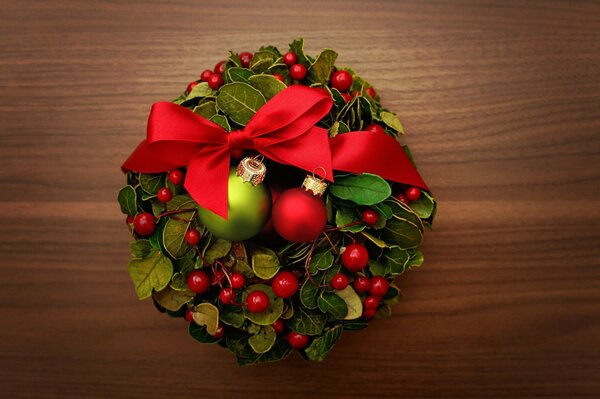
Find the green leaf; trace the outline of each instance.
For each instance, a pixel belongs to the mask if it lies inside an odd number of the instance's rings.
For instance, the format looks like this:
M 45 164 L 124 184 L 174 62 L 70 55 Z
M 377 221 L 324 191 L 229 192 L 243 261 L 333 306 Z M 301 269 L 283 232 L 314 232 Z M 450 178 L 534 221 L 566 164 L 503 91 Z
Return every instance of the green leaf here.
M 356 319 L 362 316 L 363 308 L 362 302 L 360 298 L 353 288 L 350 285 L 342 290 L 337 290 L 333 293 L 343 299 L 347 306 L 347 313 L 343 320 L 351 320 Z
M 377 246 L 380 248 L 384 248 L 388 247 L 388 244 L 384 241 L 365 231 L 364 231 L 360 233 L 372 242 Z
M 386 267 L 386 274 L 389 274 L 393 276 L 401 274 L 405 271 L 408 266 L 408 263 L 410 259 L 410 253 L 406 250 L 401 248 L 392 248 L 383 255 L 383 261 Z
M 188 290 L 183 291 L 173 290 L 169 285 L 162 290 L 154 293 L 153 295 L 156 302 L 164 308 L 171 311 L 177 311 L 184 305 L 192 301 L 195 295 L 194 293 Z
M 247 287 L 242 296 L 242 302 L 245 303 L 248 293 L 258 290 L 263 291 L 269 298 L 269 307 L 264 311 L 260 313 L 256 313 L 250 312 L 245 309 L 244 310 L 245 317 L 256 324 L 264 326 L 273 324 L 282 314 L 284 309 L 284 302 L 282 298 L 275 296 L 270 286 L 263 284 L 255 284 Z
M 386 112 L 384 111 L 380 113 L 380 117 L 381 119 L 384 123 L 386 125 L 395 131 L 401 134 L 404 134 L 404 128 L 397 116 L 390 112 Z
M 175 290 L 179 291 L 183 291 L 187 290 L 187 286 L 186 277 L 187 271 L 184 273 L 180 271 L 178 272 L 173 274 L 173 275 L 169 284 L 170 287 Z
M 142 259 L 148 256 L 152 250 L 152 247 L 149 240 L 142 239 L 140 240 L 134 241 L 130 243 L 130 251 L 133 258 Z
M 146 299 L 152 295 L 153 290 L 159 291 L 163 289 L 169 284 L 173 271 L 173 265 L 170 259 L 164 256 L 159 250 L 153 249 L 146 258 L 138 259 L 133 259 L 129 261 L 128 266 L 129 273 L 133 281 L 136 293 L 139 299 Z
M 381 239 L 391 246 L 398 246 L 405 249 L 418 247 L 421 243 L 423 238 L 422 231 L 417 225 L 405 219 L 394 216 L 387 222 L 385 227 L 382 230 Z
M 217 260 L 223 258 L 228 255 L 232 247 L 232 242 L 221 238 L 217 238 L 208 248 L 205 252 L 203 256 L 206 262 L 212 264 Z
M 348 312 L 348 307 L 345 301 L 339 296 L 331 292 L 325 292 L 322 292 L 318 299 L 318 306 L 321 311 L 325 313 L 329 313 L 333 318 L 337 319 L 341 319 L 345 318 Z
M 297 306 L 294 311 L 294 315 L 288 323 L 289 328 L 298 333 L 312 336 L 321 334 L 326 323 L 327 319 L 326 315 L 318 310 L 312 310 L 301 306 Z
M 296 54 L 297 58 L 297 62 L 306 66 L 308 66 L 309 62 L 304 52 L 304 40 L 301 38 L 293 41 L 289 46 L 290 51 Z
M 213 92 L 211 88 L 209 87 L 207 82 L 202 82 L 197 84 L 187 96 L 186 95 L 185 101 L 188 101 L 194 99 L 208 96 L 212 95 Z
M 362 222 L 362 217 L 359 217 L 358 212 L 353 208 L 343 207 L 339 207 L 336 213 L 336 217 L 335 221 L 337 226 L 338 227 L 346 226 L 340 229 L 340 231 L 359 232 L 363 230 L 367 227 L 362 223 L 351 226 L 347 226 L 349 225 L 358 222 Z
M 308 69 L 307 78 L 310 83 L 317 83 L 324 84 L 328 82 L 336 60 L 338 55 L 336 52 L 330 49 L 324 49 L 317 57 L 315 61 Z
M 375 276 L 384 276 L 386 273 L 386 267 L 380 262 L 376 260 L 372 259 L 368 261 L 368 263 L 369 271 Z
M 234 82 L 251 83 L 249 79 L 254 73 L 249 69 L 237 67 L 231 67 L 226 70 L 226 75 L 229 83 Z
M 155 195 L 158 193 L 159 189 L 165 186 L 165 174 L 140 174 L 140 185 L 143 190 L 147 193 Z
M 269 51 L 259 51 L 253 54 L 252 62 L 250 67 L 252 71 L 258 74 L 266 72 L 273 64 L 277 57 L 276 55 Z
M 392 197 L 390 200 L 386 201 L 386 204 L 392 208 L 394 217 L 407 220 L 412 223 L 416 225 L 420 230 L 423 230 L 423 223 L 421 219 L 415 214 L 409 206 Z
M 316 309 L 318 305 L 317 301 L 319 296 L 320 288 L 314 284 L 311 280 L 307 278 L 302 285 L 300 289 L 300 293 L 299 294 L 301 303 L 306 307 L 310 309 Z
M 373 205 L 381 202 L 388 198 L 391 194 L 391 186 L 383 179 L 376 175 L 364 173 L 360 175 L 349 175 L 336 178 L 335 182 L 330 187 L 330 193 L 335 196 L 342 199 L 351 201 L 359 205 Z
M 222 115 L 215 115 L 210 118 L 210 120 L 220 126 L 228 132 L 231 132 L 231 127 L 226 116 Z
M 207 119 L 209 119 L 213 116 L 217 114 L 216 103 L 213 101 L 209 101 L 211 102 L 206 102 L 194 107 L 193 112 Z
M 325 250 L 320 250 L 313 254 L 309 266 L 309 271 L 310 275 L 315 275 L 318 271 L 325 270 L 329 269 L 333 264 L 334 260 L 333 254 L 330 248 Z
M 219 309 L 212 304 L 207 302 L 203 302 L 195 306 L 193 310 L 193 319 L 196 324 L 207 327 L 206 328 L 207 333 L 214 336 L 217 330 L 219 321 Z
M 343 326 L 344 330 L 351 331 L 356 331 L 361 330 L 367 327 L 368 327 L 368 322 L 360 321 L 345 321 L 344 323 L 343 321 Z
M 137 195 L 135 189 L 129 185 L 124 187 L 119 191 L 118 196 L 118 200 L 122 213 L 131 216 L 135 216 L 137 213 Z
M 417 216 L 422 219 L 428 219 L 432 215 L 436 205 L 434 198 L 430 194 L 423 190 L 422 193 L 418 201 L 411 202 L 410 207 Z
M 232 121 L 240 125 L 245 126 L 259 108 L 263 106 L 266 102 L 265 98 L 258 90 L 247 84 L 238 82 L 234 82 L 221 87 L 217 99 L 217 106 L 230 117 Z
M 266 280 L 270 279 L 276 275 L 280 268 L 280 262 L 278 257 L 276 253 L 272 250 L 267 248 L 262 247 L 258 247 L 254 249 L 252 256 L 252 270 L 254 271 L 255 275 L 262 279 Z
M 314 339 L 309 346 L 305 350 L 306 355 L 310 360 L 320 362 L 324 360 L 335 344 L 340 338 L 344 329 L 342 325 L 338 324 L 325 332 L 322 336 Z
M 273 362 L 282 360 L 286 358 L 292 352 L 292 348 L 283 340 L 278 340 L 275 344 L 270 351 L 266 352 L 266 353 L 251 357 L 247 356 L 238 356 L 237 361 L 239 366 L 246 366 L 256 364 Z
M 195 323 L 189 323 L 188 331 L 190 336 L 199 342 L 209 344 L 215 343 L 220 340 L 217 339 L 208 333 L 205 326 L 201 326 Z
M 273 97 L 278 93 L 283 90 L 287 87 L 284 83 L 279 80 L 272 75 L 266 74 L 258 74 L 250 77 L 249 82 L 251 85 L 262 93 L 266 100 L 269 100 Z
M 185 235 L 191 224 L 191 222 L 195 215 L 195 211 L 185 212 L 177 215 L 177 219 L 173 218 L 169 218 L 166 223 L 163 232 L 163 244 L 166 250 L 173 258 L 178 259 L 185 255 L 191 248 L 185 239 Z
M 252 349 L 258 354 L 262 354 L 268 352 L 272 348 L 276 341 L 277 335 L 273 327 L 271 326 L 262 326 L 258 332 L 249 338 L 248 342 Z
M 226 312 L 222 311 L 220 314 L 220 320 L 225 324 L 232 326 L 236 328 L 241 328 L 244 323 L 245 319 L 243 312 Z

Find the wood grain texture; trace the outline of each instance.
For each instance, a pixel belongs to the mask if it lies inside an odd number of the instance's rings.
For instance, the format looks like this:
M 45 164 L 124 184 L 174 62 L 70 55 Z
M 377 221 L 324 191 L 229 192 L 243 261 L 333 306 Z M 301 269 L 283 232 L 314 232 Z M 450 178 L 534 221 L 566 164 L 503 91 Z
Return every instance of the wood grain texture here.
M 505 2 L 501 1 L 334 1 L 206 2 L 177 0 L 168 4 L 144 1 L 2 1 L 0 17 L 0 290 L 0 398 L 165 397 L 330 398 L 395 397 L 418 398 L 600 398 L 600 29 L 600 4 L 590 1 Z M 340 52 L 339 64 L 351 65 L 376 86 L 387 107 L 399 113 L 409 132 L 405 138 L 440 202 L 436 230 L 425 237 L 425 266 L 398 279 L 405 297 L 390 319 L 376 321 L 370 329 L 347 334 L 323 364 L 304 363 L 297 355 L 280 364 L 238 369 L 232 357 L 219 347 L 197 345 L 187 334 L 185 324 L 157 314 L 150 303 L 137 301 L 127 272 L 128 234 L 114 198 L 124 179 L 118 167 L 144 133 L 150 103 L 175 97 L 203 68 L 213 65 L 230 49 L 240 51 L 271 43 L 284 47 L 292 38 L 304 36 L 311 54 L 329 45 Z

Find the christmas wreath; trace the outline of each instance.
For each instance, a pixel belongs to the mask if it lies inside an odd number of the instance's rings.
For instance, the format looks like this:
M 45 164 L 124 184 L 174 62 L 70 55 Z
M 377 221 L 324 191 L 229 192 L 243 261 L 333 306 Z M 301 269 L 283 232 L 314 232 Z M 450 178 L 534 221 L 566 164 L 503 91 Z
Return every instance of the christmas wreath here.
M 394 113 L 382 107 L 375 89 L 351 69 L 335 66 L 337 52 L 327 48 L 314 58 L 304 53 L 302 38 L 292 42 L 284 55 L 274 46 L 261 47 L 256 53 L 233 53 L 212 70 L 206 70 L 174 101 L 153 104 L 148 121 L 147 136 L 122 165 L 128 181 L 117 197 L 132 233 L 131 256 L 128 269 L 139 299 L 151 298 L 159 311 L 188 320 L 190 336 L 203 343 L 215 343 L 234 352 L 240 366 L 284 359 L 295 349 L 306 359 L 322 361 L 345 331 L 364 329 L 372 318 L 390 316 L 392 306 L 400 301 L 400 289 L 393 283 L 396 276 L 424 262 L 420 248 L 424 227 L 431 227 L 437 204 L 416 170 L 408 147 L 398 143 L 405 129 Z

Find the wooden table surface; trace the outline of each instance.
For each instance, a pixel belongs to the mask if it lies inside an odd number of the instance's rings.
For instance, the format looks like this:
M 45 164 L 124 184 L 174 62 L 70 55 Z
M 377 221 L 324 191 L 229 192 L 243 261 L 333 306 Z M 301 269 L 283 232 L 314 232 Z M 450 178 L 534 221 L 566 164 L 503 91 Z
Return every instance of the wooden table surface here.
M 209 2 L 180 0 L 167 4 L 143 1 L 3 1 L 0 17 L 0 397 L 23 398 L 161 397 L 330 398 L 394 397 L 435 398 L 492 397 L 599 398 L 600 391 L 600 4 L 589 1 L 504 2 L 463 1 L 331 1 Z M 295 355 L 278 364 L 238 369 L 231 354 L 218 347 L 196 344 L 187 334 L 185 323 L 157 313 L 151 303 L 137 301 L 126 269 L 129 237 L 115 197 L 124 180 L 118 166 L 144 134 L 150 103 L 174 98 L 203 68 L 214 65 L 230 49 L 241 51 L 272 43 L 281 47 L 303 35 L 311 54 L 331 46 L 340 53 L 339 63 L 352 66 L 375 85 L 387 107 L 398 112 L 410 133 L 405 137 L 440 205 L 435 231 L 426 235 L 424 266 L 399 278 L 405 301 L 395 307 L 393 317 L 375 322 L 366 330 L 347 334 L 322 365 L 305 362 Z

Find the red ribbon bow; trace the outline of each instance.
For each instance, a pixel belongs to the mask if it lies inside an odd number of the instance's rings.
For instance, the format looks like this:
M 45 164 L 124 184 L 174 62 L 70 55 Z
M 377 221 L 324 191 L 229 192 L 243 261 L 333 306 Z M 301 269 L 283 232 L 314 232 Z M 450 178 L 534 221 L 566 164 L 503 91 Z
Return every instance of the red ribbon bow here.
M 374 173 L 386 179 L 427 189 L 424 182 L 397 141 L 384 133 L 358 132 L 343 133 L 329 140 L 327 130 L 313 126 L 328 113 L 332 105 L 331 97 L 323 91 L 300 85 L 293 85 L 280 92 L 258 110 L 243 129 L 229 133 L 218 125 L 181 106 L 168 102 L 155 103 L 152 107 L 147 128 L 147 139 L 143 140 L 122 166 L 124 171 L 129 170 L 145 173 L 158 173 L 185 166 L 187 170 L 184 186 L 197 203 L 227 219 L 227 201 L 230 152 L 234 149 L 253 149 L 274 161 L 317 173 L 332 180 L 333 169 L 354 173 Z M 324 173 L 319 173 L 323 167 Z

